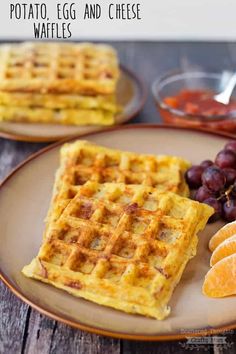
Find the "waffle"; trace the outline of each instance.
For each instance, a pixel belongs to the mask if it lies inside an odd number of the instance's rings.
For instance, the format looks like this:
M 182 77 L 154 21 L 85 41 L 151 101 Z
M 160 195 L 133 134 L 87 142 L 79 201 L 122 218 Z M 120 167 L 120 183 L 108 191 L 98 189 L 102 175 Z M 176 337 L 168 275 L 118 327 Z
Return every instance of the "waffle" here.
M 18 107 L 19 111 L 23 107 L 32 108 L 32 109 L 36 108 L 59 109 L 91 109 L 93 110 L 98 109 L 112 112 L 117 114 L 118 107 L 117 107 L 115 95 L 108 95 L 104 96 L 100 95 L 96 96 L 87 96 L 72 94 L 59 94 L 55 95 L 51 94 L 21 93 L 12 93 L 0 91 L 0 106 L 13 107 Z
M 47 123 L 77 125 L 110 125 L 114 123 L 114 113 L 110 111 L 106 111 L 101 109 L 56 109 L 38 108 L 18 107 L 14 107 L 0 106 L 0 121 L 6 121 L 23 122 L 34 123 L 38 122 L 46 124 Z
M 54 93 L 100 94 L 105 95 L 114 94 L 119 74 L 117 59 L 115 51 L 109 46 L 86 43 L 81 44 L 71 43 L 54 43 L 37 42 L 31 43 L 0 45 L 0 91 L 15 92 Z
M 122 183 L 107 183 L 101 184 L 90 181 L 81 186 L 73 187 L 75 194 L 61 213 L 54 217 L 46 231 L 45 238 L 38 255 L 31 263 L 22 269 L 25 276 L 34 278 L 53 285 L 79 297 L 126 312 L 154 317 L 160 320 L 166 317 L 170 312 L 168 303 L 175 287 L 179 281 L 187 262 L 196 253 L 197 239 L 196 235 L 205 225 L 213 210 L 210 206 L 186 199 L 172 192 L 161 192 L 154 188 L 142 185 L 126 185 Z
M 61 156 L 60 167 L 57 174 L 54 191 L 54 195 L 63 196 L 72 186 L 81 185 L 90 180 L 101 183 L 110 182 L 115 182 L 129 184 L 142 184 L 154 187 L 159 191 L 170 191 L 185 196 L 189 196 L 189 190 L 184 177 L 185 170 L 190 167 L 190 163 L 183 159 L 177 157 L 160 155 L 159 156 L 140 154 L 129 152 L 125 152 L 96 145 L 87 141 L 77 140 L 75 142 L 63 145 L 61 149 Z
M 115 51 L 110 46 L 87 43 L 54 43 L 36 42 L 32 43 L 0 45 L 0 121 L 6 121 L 36 123 L 47 123 L 77 125 L 110 125 L 115 123 L 115 115 L 122 110 L 116 103 L 116 90 L 119 73 L 118 59 Z

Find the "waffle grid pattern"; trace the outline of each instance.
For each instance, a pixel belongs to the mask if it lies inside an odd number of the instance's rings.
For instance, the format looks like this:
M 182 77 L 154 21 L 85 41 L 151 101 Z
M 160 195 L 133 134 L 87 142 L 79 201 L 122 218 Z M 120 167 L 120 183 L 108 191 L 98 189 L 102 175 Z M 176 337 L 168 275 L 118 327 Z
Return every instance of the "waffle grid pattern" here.
M 79 187 L 78 192 L 65 209 L 57 221 L 59 225 L 59 233 L 53 229 L 51 241 L 53 246 L 57 244 L 64 252 L 66 243 L 72 253 L 63 265 L 72 270 L 77 270 L 75 264 L 80 259 L 78 252 L 91 259 L 90 264 L 99 260 L 96 269 L 104 268 L 104 262 L 116 262 L 128 266 L 127 273 L 134 278 L 135 270 L 135 264 L 147 264 L 146 260 L 148 253 L 152 252 L 160 257 L 164 255 L 165 259 L 175 243 L 182 242 L 196 219 L 196 209 L 187 199 L 182 202 L 182 206 L 173 208 L 173 200 L 178 199 L 174 194 L 151 193 L 152 188 L 144 187 L 128 187 L 117 184 L 108 184 L 100 185 L 89 181 L 84 187 Z M 163 265 L 163 260 L 160 259 L 160 263 L 155 266 Z M 156 287 L 155 280 L 151 282 Z M 65 228 L 60 228 L 65 224 Z
M 69 93 L 96 93 L 106 94 L 113 93 L 118 76 L 117 61 L 115 53 L 111 47 L 102 45 L 82 44 L 42 43 L 23 43 L 25 44 L 5 45 L 0 46 L 0 89 L 6 91 L 38 92 Z
M 27 42 L 22 44 L 0 45 L 0 121 L 35 123 L 49 124 L 47 123 L 74 125 L 112 125 L 115 121 L 115 116 L 123 110 L 117 103 L 117 87 L 119 76 L 119 70 L 118 59 L 115 51 L 112 47 L 100 44 L 82 43 L 61 43 Z
M 206 222 L 209 211 L 209 207 L 179 196 L 173 193 L 161 193 L 151 187 L 126 185 L 117 183 L 109 183 L 101 184 L 94 182 L 89 182 L 77 188 L 76 196 L 69 201 L 63 211 L 47 230 L 43 245 L 37 258 L 40 264 L 34 273 L 35 277 L 45 281 L 52 282 L 57 286 L 73 289 L 76 295 L 91 299 L 90 293 L 97 291 L 97 302 L 102 303 L 99 298 L 109 297 L 114 307 L 155 317 L 161 319 L 165 317 L 169 311 L 167 303 L 186 262 L 195 254 L 196 240 L 195 234 Z M 126 308 L 120 302 L 122 298 L 126 304 Z
M 195 255 L 197 243 L 197 233 L 204 228 L 213 211 L 211 207 L 180 196 L 189 194 L 183 175 L 190 163 L 178 157 L 143 155 L 105 148 L 86 141 L 78 141 L 73 143 L 62 145 L 60 167 L 57 172 L 51 204 L 46 220 L 46 228 L 41 248 L 38 255 L 29 265 L 24 267 L 23 272 L 27 277 L 32 277 L 53 285 L 79 297 L 124 311 L 153 317 L 161 320 L 169 314 L 170 310 L 168 303 L 175 287 L 178 283 L 189 259 Z
M 184 178 L 184 173 L 189 166 L 187 161 L 177 157 L 167 156 L 159 156 L 139 154 L 121 151 L 98 146 L 83 140 L 73 143 L 64 145 L 61 151 L 61 164 L 56 181 L 56 188 L 58 191 L 62 188 L 68 189 L 73 186 L 82 185 L 89 180 L 95 181 L 100 183 L 113 182 L 129 184 L 141 184 L 151 186 L 156 188 L 160 191 L 170 191 L 181 195 L 188 196 L 189 192 L 187 185 Z

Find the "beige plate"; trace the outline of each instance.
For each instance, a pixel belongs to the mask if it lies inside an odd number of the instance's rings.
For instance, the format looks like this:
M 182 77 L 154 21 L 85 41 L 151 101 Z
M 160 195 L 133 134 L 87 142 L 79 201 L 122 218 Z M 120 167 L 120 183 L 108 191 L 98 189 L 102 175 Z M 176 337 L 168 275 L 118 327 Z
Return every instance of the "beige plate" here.
M 85 134 L 104 129 L 104 126 L 77 126 L 45 124 L 41 124 L 6 122 L 0 122 L 0 136 L 15 140 L 35 142 L 42 142 L 57 141 L 66 137 L 70 137 L 76 135 Z M 146 91 L 142 82 L 134 73 L 123 66 L 121 66 L 121 76 L 117 88 L 117 103 L 123 107 L 123 112 L 115 117 L 115 125 L 122 124 L 133 118 L 142 108 L 146 98 Z
M 35 155 L 7 178 L 0 189 L 0 223 L 1 227 L 0 242 L 0 267 L 3 280 L 16 295 L 43 313 L 78 328 L 101 334 L 124 338 L 148 340 L 160 340 L 183 338 L 187 333 L 191 336 L 236 327 L 236 296 L 222 299 L 211 299 L 202 295 L 201 290 L 204 277 L 209 268 L 210 253 L 207 246 L 209 238 L 223 224 L 219 223 L 208 225 L 204 231 L 199 236 L 200 240 L 197 255 L 188 265 L 179 284 L 176 289 L 170 303 L 172 311 L 169 317 L 163 321 L 127 314 L 89 302 L 85 300 L 76 298 L 51 286 L 24 277 L 20 272 L 23 266 L 29 263 L 37 253 L 41 242 L 44 226 L 43 221 L 47 211 L 54 181 L 54 175 L 59 163 L 59 150 L 62 143 L 60 142 Z M 198 163 L 207 158 L 213 159 L 216 154 L 230 138 L 217 134 L 160 126 L 141 126 L 130 125 L 88 135 L 87 140 L 110 147 L 142 153 L 163 154 L 173 154 L 189 159 L 193 163 Z

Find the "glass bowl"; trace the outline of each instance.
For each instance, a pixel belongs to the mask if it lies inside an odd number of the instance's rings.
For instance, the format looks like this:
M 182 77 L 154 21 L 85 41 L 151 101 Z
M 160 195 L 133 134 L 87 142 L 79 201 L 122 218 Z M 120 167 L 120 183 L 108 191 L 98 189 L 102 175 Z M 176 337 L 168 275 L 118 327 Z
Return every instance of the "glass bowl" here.
M 209 90 L 217 93 L 222 91 L 233 73 L 228 71 L 218 72 L 194 71 L 189 72 L 179 71 L 173 71 L 168 73 L 164 76 L 154 81 L 152 87 L 152 91 L 156 104 L 157 108 L 160 113 L 161 117 L 165 123 L 180 126 L 198 128 L 205 128 L 229 132 L 236 132 L 236 113 L 234 110 L 227 115 L 213 115 L 207 116 L 196 114 L 189 114 L 178 109 L 175 109 L 167 105 L 164 101 L 165 97 L 176 96 L 181 90 Z M 232 99 L 236 99 L 236 89 L 232 95 Z

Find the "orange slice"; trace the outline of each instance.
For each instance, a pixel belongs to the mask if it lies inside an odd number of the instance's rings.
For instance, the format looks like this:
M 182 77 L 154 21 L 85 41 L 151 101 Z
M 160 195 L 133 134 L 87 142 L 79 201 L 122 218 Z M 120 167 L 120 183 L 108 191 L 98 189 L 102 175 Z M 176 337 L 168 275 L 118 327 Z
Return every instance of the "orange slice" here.
M 236 253 L 221 260 L 214 265 L 208 272 L 205 277 L 204 283 L 202 289 L 203 294 L 212 297 L 223 297 L 231 295 L 236 294 Z
M 235 253 L 236 253 L 236 235 L 235 235 L 228 238 L 217 246 L 213 252 L 210 261 L 210 265 L 212 266 L 222 259 L 226 257 Z
M 213 252 L 216 247 L 226 239 L 236 234 L 236 221 L 234 221 L 232 222 L 227 224 L 214 234 L 210 240 L 209 245 L 210 250 Z

